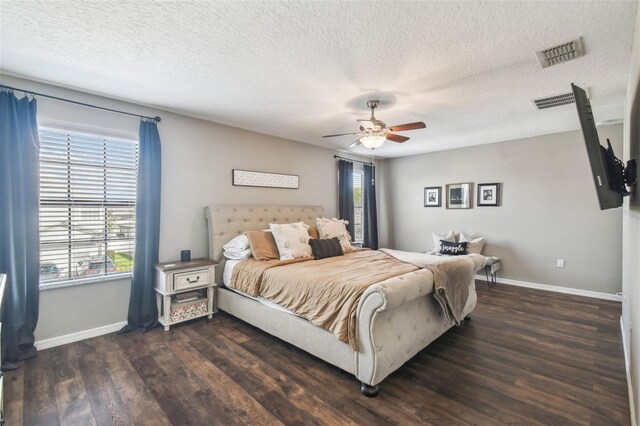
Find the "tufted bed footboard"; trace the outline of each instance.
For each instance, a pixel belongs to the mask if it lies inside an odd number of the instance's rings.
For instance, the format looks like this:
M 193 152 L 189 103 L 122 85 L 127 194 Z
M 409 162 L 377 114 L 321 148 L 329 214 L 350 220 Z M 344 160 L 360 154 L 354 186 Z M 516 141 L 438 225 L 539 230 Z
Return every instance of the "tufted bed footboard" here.
M 433 296 L 433 274 L 424 268 L 371 286 L 365 293 L 360 302 L 357 316 L 358 320 L 357 329 L 359 350 L 356 354 L 356 377 L 363 383 L 374 386 L 435 340 L 452 326 L 445 320 L 440 306 Z M 476 306 L 477 296 L 474 282 L 470 287 L 469 295 L 464 310 L 464 316 L 469 315 Z
M 361 383 L 361 392 L 367 396 L 375 396 L 378 392 L 378 385 L 381 381 L 450 328 L 443 315 L 440 307 L 433 297 L 433 274 L 425 268 L 371 285 L 361 297 L 356 314 L 357 326 L 358 351 L 353 351 L 349 345 L 340 341 L 331 333 L 298 316 L 268 307 L 257 301 L 222 287 L 218 289 L 218 308 L 316 356 L 354 375 Z M 324 216 L 324 208 L 317 206 L 221 206 L 213 205 L 204 209 L 209 231 L 209 258 L 223 262 L 222 246 L 233 237 L 246 231 L 265 229 L 269 223 L 286 223 L 302 221 L 313 227 L 316 217 Z M 471 284 L 469 295 L 464 311 L 467 316 L 474 308 L 477 300 L 475 285 Z M 222 284 L 221 269 L 216 274 L 216 283 Z

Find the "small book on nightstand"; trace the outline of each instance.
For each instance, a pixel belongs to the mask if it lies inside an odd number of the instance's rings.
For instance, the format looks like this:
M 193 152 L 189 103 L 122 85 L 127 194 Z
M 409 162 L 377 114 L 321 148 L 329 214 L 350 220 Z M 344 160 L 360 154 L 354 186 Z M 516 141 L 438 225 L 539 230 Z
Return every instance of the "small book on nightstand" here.
M 201 297 L 201 292 L 199 291 L 194 291 L 190 292 L 186 292 L 177 294 L 174 297 L 177 303 L 178 302 L 185 302 L 189 301 L 196 300 Z

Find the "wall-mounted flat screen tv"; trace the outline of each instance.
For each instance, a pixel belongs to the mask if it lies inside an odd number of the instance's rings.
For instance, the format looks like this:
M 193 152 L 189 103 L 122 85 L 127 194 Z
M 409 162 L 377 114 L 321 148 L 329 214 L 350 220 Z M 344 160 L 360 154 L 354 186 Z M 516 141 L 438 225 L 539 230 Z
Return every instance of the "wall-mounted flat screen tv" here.
M 590 102 L 585 91 L 572 83 L 572 88 L 589 159 L 594 182 L 601 211 L 622 206 L 623 197 L 630 194 L 626 186 L 634 187 L 636 177 L 635 160 L 630 160 L 626 166 L 615 155 L 608 139 L 606 148 L 600 144 L 596 127 L 596 123 L 592 112 Z

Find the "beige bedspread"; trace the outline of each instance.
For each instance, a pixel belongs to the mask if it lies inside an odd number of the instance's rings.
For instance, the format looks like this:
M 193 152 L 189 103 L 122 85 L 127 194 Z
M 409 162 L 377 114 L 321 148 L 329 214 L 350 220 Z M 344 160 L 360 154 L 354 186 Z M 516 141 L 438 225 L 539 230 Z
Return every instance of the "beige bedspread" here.
M 420 269 L 414 265 L 401 261 L 388 254 L 379 251 L 364 250 L 347 253 L 343 256 L 307 261 L 258 261 L 250 259 L 238 263 L 234 268 L 230 285 L 234 288 L 255 297 L 259 296 L 286 308 L 308 320 L 314 324 L 332 332 L 338 339 L 349 344 L 354 350 L 358 349 L 356 334 L 356 313 L 359 301 L 367 286 Z

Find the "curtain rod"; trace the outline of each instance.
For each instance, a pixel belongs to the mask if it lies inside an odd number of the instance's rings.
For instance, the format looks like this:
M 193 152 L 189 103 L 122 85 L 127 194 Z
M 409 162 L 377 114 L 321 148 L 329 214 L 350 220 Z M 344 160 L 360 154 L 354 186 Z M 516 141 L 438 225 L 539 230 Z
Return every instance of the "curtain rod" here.
M 107 111 L 142 118 L 152 120 L 158 122 L 162 121 L 160 116 L 152 117 L 128 112 L 99 106 L 63 98 L 27 90 L 0 84 L 0 89 L 7 89 L 20 92 L 24 92 L 26 94 L 30 94 L 34 96 L 39 96 L 73 104 Z
M 353 162 L 355 162 L 364 164 L 375 165 L 371 162 L 367 162 L 358 160 L 354 160 L 349 158 L 343 157 L 336 155 L 334 155 L 334 158 L 341 159 Z

